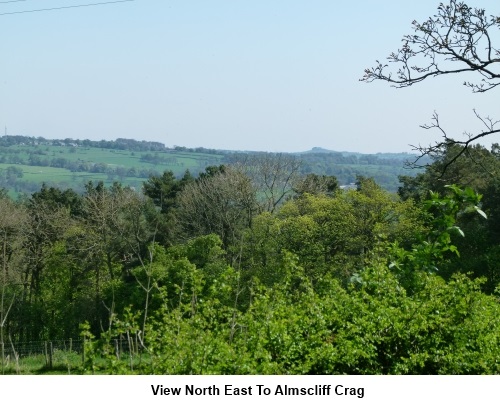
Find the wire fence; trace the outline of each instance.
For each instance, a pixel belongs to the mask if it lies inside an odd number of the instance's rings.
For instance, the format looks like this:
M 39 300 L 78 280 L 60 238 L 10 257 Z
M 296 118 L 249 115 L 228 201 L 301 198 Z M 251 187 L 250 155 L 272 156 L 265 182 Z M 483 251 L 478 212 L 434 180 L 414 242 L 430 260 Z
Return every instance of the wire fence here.
M 69 339 L 67 340 L 35 341 L 23 342 L 4 342 L 3 352 L 5 356 L 19 356 L 20 358 L 39 355 L 44 355 L 49 351 L 60 351 L 82 353 L 84 341 L 81 339 Z
M 82 353 L 84 348 L 84 339 L 68 339 L 66 340 L 51 340 L 41 341 L 13 342 L 5 341 L 4 343 L 0 342 L 0 350 L 5 356 L 9 355 L 11 356 L 16 355 L 20 357 L 34 356 L 35 355 L 46 354 L 48 350 L 55 351 L 60 351 Z M 116 352 L 127 353 L 131 350 L 134 352 L 138 351 L 140 346 L 136 339 L 118 338 L 117 339 L 113 339 L 109 342 L 115 347 Z
M 9 368 L 16 371 L 23 366 L 37 368 L 44 367 L 50 369 L 59 367 L 74 367 L 85 363 L 85 339 L 68 339 L 66 340 L 57 340 L 18 342 L 6 341 L 0 343 L 0 362 L 2 371 Z M 138 342 L 131 339 L 121 338 L 110 340 L 113 354 L 119 359 L 123 356 L 130 356 L 139 354 L 140 349 Z

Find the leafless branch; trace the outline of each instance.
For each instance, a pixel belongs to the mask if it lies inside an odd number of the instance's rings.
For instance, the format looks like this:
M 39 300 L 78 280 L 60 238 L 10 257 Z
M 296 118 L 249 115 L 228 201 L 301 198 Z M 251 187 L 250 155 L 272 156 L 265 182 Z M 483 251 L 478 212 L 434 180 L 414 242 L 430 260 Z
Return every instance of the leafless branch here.
M 500 28 L 500 17 L 492 16 L 487 16 L 484 9 L 472 8 L 461 2 L 451 0 L 449 5 L 440 4 L 437 14 L 422 23 L 416 21 L 412 23 L 415 34 L 403 36 L 403 46 L 388 56 L 388 65 L 376 60 L 376 66 L 366 69 L 360 81 L 369 82 L 380 80 L 386 81 L 398 88 L 408 87 L 431 77 L 468 72 L 478 73 L 483 78 L 478 82 L 465 81 L 464 85 L 468 87 L 474 92 L 483 92 L 488 91 L 500 85 L 500 50 L 492 45 L 493 30 Z M 386 69 L 393 63 L 399 65 L 395 73 Z
M 389 55 L 387 65 L 376 60 L 376 66 L 365 70 L 364 75 L 360 80 L 368 83 L 377 80 L 385 81 L 398 88 L 408 87 L 432 77 L 451 74 L 471 73 L 480 76 L 480 81 L 476 82 L 466 81 L 462 83 L 476 93 L 482 93 L 493 89 L 500 85 L 500 49 L 494 47 L 492 39 L 498 37 L 500 26 L 500 17 L 486 14 L 484 9 L 470 7 L 463 2 L 450 0 L 448 5 L 440 3 L 437 13 L 422 23 L 412 21 L 414 34 L 403 36 L 402 47 Z M 483 125 L 485 129 L 476 134 L 465 132 L 466 140 L 457 140 L 449 136 L 439 123 L 438 115 L 434 113 L 431 124 L 420 126 L 425 129 L 437 129 L 441 134 L 441 140 L 428 146 L 411 146 L 420 154 L 414 161 L 409 163 L 409 167 L 422 167 L 421 162 L 423 157 L 440 158 L 453 144 L 461 147 L 450 159 L 446 159 L 441 175 L 459 158 L 466 153 L 471 144 L 487 136 L 500 132 L 496 127 L 499 122 L 487 117 L 482 117 L 474 110 L 476 117 Z M 395 72 L 389 69 L 390 63 L 398 66 Z
M 438 114 L 435 111 L 432 118 L 431 124 L 420 125 L 423 129 L 435 129 L 439 130 L 442 136 L 442 140 L 428 146 L 417 145 L 419 146 L 411 145 L 413 149 L 420 154 L 413 162 L 408 162 L 407 166 L 414 168 L 426 166 L 419 163 L 425 155 L 433 159 L 441 157 L 445 151 L 454 145 L 461 146 L 459 150 L 445 162 L 441 170 L 440 177 L 442 177 L 450 165 L 454 163 L 459 157 L 467 153 L 469 147 L 475 142 L 482 138 L 493 134 L 500 133 L 500 129 L 494 128 L 500 121 L 496 121 L 488 117 L 483 117 L 475 110 L 473 110 L 476 117 L 484 126 L 487 129 L 475 134 L 468 132 L 464 132 L 467 138 L 466 140 L 456 140 L 448 136 L 446 131 L 442 127 L 440 123 Z

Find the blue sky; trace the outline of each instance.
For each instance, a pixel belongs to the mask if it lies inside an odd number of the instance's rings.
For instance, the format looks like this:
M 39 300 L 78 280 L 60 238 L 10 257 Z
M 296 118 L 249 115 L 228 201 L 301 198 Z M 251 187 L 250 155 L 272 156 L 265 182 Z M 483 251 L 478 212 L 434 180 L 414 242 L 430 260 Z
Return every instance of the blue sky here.
M 359 82 L 364 70 L 397 49 L 402 35 L 411 33 L 411 20 L 423 20 L 435 13 L 439 0 L 341 2 L 321 0 L 225 0 L 137 0 L 132 2 L 32 13 L 0 15 L 0 133 L 19 134 L 49 138 L 112 139 L 120 137 L 159 141 L 168 145 L 225 149 L 279 151 L 303 151 L 314 147 L 370 153 L 411 151 L 410 144 L 426 144 L 438 139 L 439 133 L 420 129 L 419 124 L 428 123 L 435 109 L 448 132 L 458 138 L 464 130 L 474 131 L 480 128 L 472 109 L 500 119 L 498 91 L 477 95 L 461 85 L 465 78 L 459 76 L 434 79 L 406 89 L 395 89 L 383 82 L 368 84 Z M 0 2 L 0 13 L 94 3 L 104 0 L 29 0 L 10 3 Z M 492 14 L 500 15 L 500 4 L 493 0 L 470 0 L 467 4 L 484 8 Z

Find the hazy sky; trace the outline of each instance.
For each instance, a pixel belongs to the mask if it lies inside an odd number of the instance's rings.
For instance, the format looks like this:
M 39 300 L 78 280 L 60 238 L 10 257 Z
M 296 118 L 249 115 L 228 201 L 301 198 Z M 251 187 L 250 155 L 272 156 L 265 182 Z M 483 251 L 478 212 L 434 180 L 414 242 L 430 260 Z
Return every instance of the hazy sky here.
M 33 0 L 10 2 L 0 1 L 0 43 L 0 133 L 19 134 L 49 138 L 114 139 L 120 137 L 159 141 L 168 145 L 225 149 L 280 151 L 302 151 L 317 146 L 340 151 L 344 150 L 368 153 L 411 151 L 409 144 L 427 144 L 439 138 L 439 133 L 420 129 L 419 125 L 429 122 L 434 110 L 439 112 L 442 123 L 453 136 L 480 128 L 471 109 L 500 118 L 499 89 L 483 94 L 473 94 L 463 86 L 464 76 L 437 78 L 406 89 L 395 89 L 382 82 L 367 84 L 359 82 L 364 70 L 397 49 L 404 34 L 410 34 L 412 19 L 422 21 L 437 11 L 438 0 L 365 0 L 351 1 L 319 0 L 141 0 L 97 6 L 18 14 L 3 14 L 20 11 L 97 3 L 104 0 Z M 500 15 L 500 3 L 496 0 L 468 0 L 469 5 L 485 8 L 491 14 Z

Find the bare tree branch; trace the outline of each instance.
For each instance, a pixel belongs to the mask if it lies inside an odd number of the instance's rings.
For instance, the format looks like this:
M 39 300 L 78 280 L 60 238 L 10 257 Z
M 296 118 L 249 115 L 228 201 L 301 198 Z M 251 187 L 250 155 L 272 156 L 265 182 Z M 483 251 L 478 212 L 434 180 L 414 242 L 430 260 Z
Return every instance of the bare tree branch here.
M 415 34 L 411 35 L 405 35 L 402 40 L 403 44 L 401 48 L 389 55 L 388 61 L 399 65 L 397 72 L 387 72 L 388 65 L 376 60 L 377 66 L 365 69 L 364 75 L 359 81 L 370 82 L 377 80 L 386 81 L 399 88 L 407 87 L 431 77 L 468 72 L 479 73 L 483 78 L 477 83 L 465 81 L 464 85 L 470 88 L 474 92 L 483 92 L 493 89 L 500 84 L 500 50 L 494 47 L 491 40 L 493 29 L 500 29 L 500 17 L 487 16 L 484 9 L 472 8 L 461 2 L 451 0 L 449 5 L 440 4 L 437 14 L 420 24 L 416 20 L 412 23 Z
M 493 134 L 500 133 L 500 128 L 494 128 L 500 121 L 495 121 L 489 117 L 483 117 L 475 110 L 473 110 L 476 117 L 484 126 L 486 129 L 477 134 L 472 134 L 468 132 L 463 133 L 467 136 L 467 140 L 456 140 L 448 136 L 447 133 L 440 124 L 438 115 L 435 111 L 432 118 L 431 124 L 420 125 L 422 129 L 436 129 L 440 131 L 442 136 L 442 140 L 428 146 L 412 145 L 413 149 L 419 153 L 419 156 L 412 162 L 408 162 L 407 165 L 411 168 L 423 167 L 427 165 L 420 165 L 419 162 L 424 156 L 428 156 L 434 159 L 438 158 L 443 155 L 444 151 L 453 145 L 460 145 L 461 147 L 444 165 L 441 171 L 440 177 L 442 177 L 450 165 L 454 163 L 459 157 L 465 154 L 473 143 L 482 138 Z
M 484 9 L 470 7 L 463 2 L 450 0 L 448 5 L 440 3 L 437 14 L 422 23 L 416 21 L 412 23 L 415 34 L 405 35 L 402 40 L 402 47 L 388 56 L 388 65 L 377 61 L 375 67 L 365 69 L 364 75 L 360 80 L 368 83 L 378 80 L 389 82 L 393 87 L 400 88 L 408 87 L 432 77 L 451 74 L 471 73 L 482 77 L 478 82 L 466 81 L 462 83 L 476 93 L 482 93 L 493 89 L 500 85 L 500 49 L 494 47 L 492 39 L 497 38 L 500 30 L 500 17 L 486 14 Z M 465 132 L 466 140 L 460 140 L 450 137 L 440 125 L 437 113 L 433 113 L 432 124 L 420 126 L 425 129 L 436 129 L 441 132 L 442 140 L 428 146 L 412 146 L 419 154 L 415 161 L 408 163 L 409 167 L 423 167 L 420 163 L 423 157 L 439 158 L 451 145 L 459 145 L 460 149 L 445 165 L 441 174 L 462 155 L 466 153 L 471 144 L 487 136 L 500 132 L 496 127 L 499 122 L 487 117 L 482 117 L 474 110 L 476 118 L 480 120 L 486 129 L 476 134 Z M 397 72 L 391 71 L 388 66 L 393 63 L 398 64 Z

